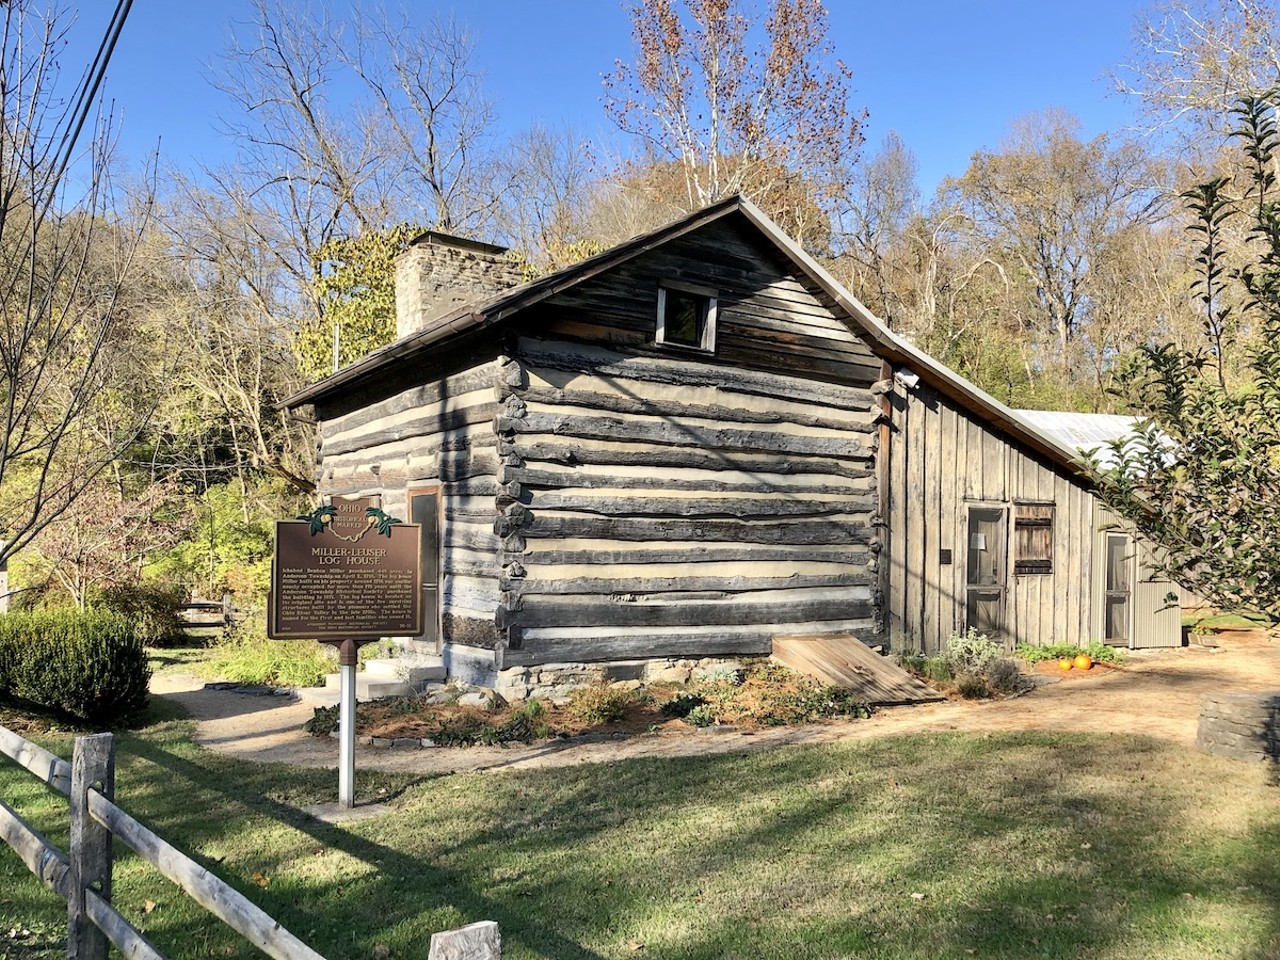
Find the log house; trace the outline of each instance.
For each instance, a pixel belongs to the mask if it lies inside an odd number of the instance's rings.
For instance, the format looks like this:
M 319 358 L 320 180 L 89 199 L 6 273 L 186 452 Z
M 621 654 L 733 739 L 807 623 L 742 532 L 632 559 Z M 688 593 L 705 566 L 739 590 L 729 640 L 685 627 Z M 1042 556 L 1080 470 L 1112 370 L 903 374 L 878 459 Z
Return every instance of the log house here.
M 1019 643 L 1084 642 L 1116 629 L 1122 615 L 1103 557 L 1118 550 L 1098 529 L 1102 515 L 1079 455 L 893 334 L 748 201 L 734 197 L 533 282 L 521 284 L 499 248 L 427 233 L 397 261 L 397 341 L 291 397 L 286 406 L 312 405 L 319 428 L 317 472 L 322 495 L 381 495 L 384 509 L 425 525 L 424 590 L 435 620 L 417 641 L 471 680 L 547 664 L 688 660 L 766 654 L 777 635 L 841 634 L 898 648 L 936 650 L 969 625 Z

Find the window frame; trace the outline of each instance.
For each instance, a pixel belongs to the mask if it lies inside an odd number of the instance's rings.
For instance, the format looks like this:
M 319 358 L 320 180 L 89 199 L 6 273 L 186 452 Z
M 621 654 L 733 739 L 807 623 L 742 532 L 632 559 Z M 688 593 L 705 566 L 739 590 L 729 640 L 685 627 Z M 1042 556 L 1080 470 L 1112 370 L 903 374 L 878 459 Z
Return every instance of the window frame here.
M 1040 576 L 1053 574 L 1055 553 L 1056 503 L 1044 501 L 1019 501 L 1014 503 L 1013 518 L 1013 571 L 1016 576 Z M 1033 557 L 1026 555 L 1028 543 L 1036 539 L 1047 540 L 1046 548 L 1036 552 L 1041 554 Z M 1047 535 L 1037 539 L 1032 531 L 1047 531 Z
M 716 332 L 718 316 L 718 291 L 711 288 L 677 282 L 662 281 L 658 284 L 655 335 L 655 344 L 665 348 L 714 355 L 716 347 Z M 696 344 L 666 339 L 666 307 L 668 291 L 704 299 L 700 342 Z

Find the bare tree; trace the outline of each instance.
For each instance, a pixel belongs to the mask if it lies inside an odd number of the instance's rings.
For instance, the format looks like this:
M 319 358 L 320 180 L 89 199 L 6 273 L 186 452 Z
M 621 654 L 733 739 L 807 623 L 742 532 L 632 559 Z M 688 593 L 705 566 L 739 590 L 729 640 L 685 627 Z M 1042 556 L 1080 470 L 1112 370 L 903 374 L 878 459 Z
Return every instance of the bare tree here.
M 1180 127 L 1189 135 L 1184 146 L 1194 147 L 1196 138 L 1207 131 L 1217 134 L 1229 133 L 1230 111 L 1241 97 L 1271 89 L 1280 79 L 1280 14 L 1271 0 L 1159 0 L 1144 12 L 1135 31 L 1133 53 L 1129 61 L 1113 72 L 1117 89 L 1142 99 L 1152 127 Z
M 1053 110 L 1018 120 L 998 153 L 976 152 L 964 176 L 948 184 L 975 225 L 1008 263 L 1018 268 L 1027 292 L 1025 328 L 1037 327 L 1054 335 L 1063 354 L 1090 307 L 1090 280 L 1099 258 L 1105 255 L 1107 239 L 1134 225 L 1158 222 L 1167 204 L 1167 191 L 1162 189 L 1162 169 L 1141 146 L 1102 135 L 1086 143 L 1078 138 L 1079 121 L 1069 115 Z
M 857 157 L 863 113 L 849 108 L 850 70 L 836 57 L 827 37 L 827 13 L 818 0 L 775 0 L 761 28 L 732 0 L 639 0 L 630 7 L 636 56 L 633 62 L 618 61 L 615 71 L 606 77 L 605 110 L 618 126 L 641 140 L 649 162 L 677 162 L 682 173 L 685 205 L 690 210 L 741 191 L 774 212 L 766 196 L 793 198 L 798 194 L 822 208 L 843 186 L 848 165 Z M 758 36 L 764 40 L 756 50 L 750 47 Z
M 0 14 L 0 374 L 0 562 L 21 549 L 73 503 L 136 435 L 146 419 L 147 372 L 135 362 L 127 318 L 121 308 L 122 295 L 132 276 L 140 230 L 116 217 L 109 164 L 112 135 L 110 117 L 102 115 L 96 92 L 127 12 L 127 2 L 117 7 L 94 64 L 73 85 L 63 82 L 57 60 L 67 37 L 68 19 L 61 11 L 23 0 L 10 0 Z

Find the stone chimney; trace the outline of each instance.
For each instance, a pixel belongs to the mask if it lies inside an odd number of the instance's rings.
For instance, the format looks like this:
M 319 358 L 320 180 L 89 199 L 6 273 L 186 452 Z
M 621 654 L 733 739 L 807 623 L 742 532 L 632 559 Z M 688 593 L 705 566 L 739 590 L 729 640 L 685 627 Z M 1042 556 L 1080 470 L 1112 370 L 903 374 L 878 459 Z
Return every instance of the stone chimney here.
M 428 231 L 414 240 L 395 260 L 396 325 L 398 338 L 423 329 L 433 320 L 465 304 L 492 296 L 523 282 L 522 266 L 506 258 L 507 248 L 451 236 L 434 231 Z

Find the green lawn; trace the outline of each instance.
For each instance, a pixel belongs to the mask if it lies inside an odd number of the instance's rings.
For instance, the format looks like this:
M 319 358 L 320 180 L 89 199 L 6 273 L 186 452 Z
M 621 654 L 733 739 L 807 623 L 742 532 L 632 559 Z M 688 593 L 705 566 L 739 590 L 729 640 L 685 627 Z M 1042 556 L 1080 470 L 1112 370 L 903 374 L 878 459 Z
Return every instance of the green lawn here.
M 393 960 L 425 957 L 429 933 L 484 918 L 500 922 L 508 958 L 829 958 L 1064 957 L 1131 958 L 1280 957 L 1280 794 L 1261 767 L 1226 762 L 1137 737 L 1032 734 L 919 736 L 700 759 L 652 760 L 531 772 L 464 775 L 428 780 L 362 773 L 358 794 L 391 798 L 389 814 L 337 828 L 320 824 L 297 809 L 335 794 L 335 773 L 240 764 L 192 746 L 188 721 L 170 720 L 121 737 L 117 788 L 123 806 L 228 879 L 330 959 L 367 960 L 381 943 Z M 255 954 L 137 860 L 124 857 L 118 871 L 116 902 L 175 960 Z M 16 857 L 0 846 L 0 957 L 56 957 L 65 906 L 28 878 Z M 0 775 L 0 794 L 60 841 L 64 802 L 6 764 Z M 10 927 L 31 929 L 29 938 L 6 938 Z

